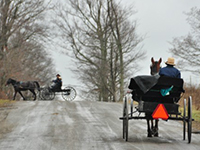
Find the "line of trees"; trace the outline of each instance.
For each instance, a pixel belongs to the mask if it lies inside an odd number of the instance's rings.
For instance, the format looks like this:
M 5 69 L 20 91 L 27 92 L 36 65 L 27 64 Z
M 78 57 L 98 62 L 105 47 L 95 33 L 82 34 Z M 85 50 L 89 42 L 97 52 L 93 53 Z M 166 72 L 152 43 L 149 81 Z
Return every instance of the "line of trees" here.
M 4 85 L 9 76 L 19 80 L 38 80 L 41 84 L 45 83 L 51 79 L 54 72 L 53 62 L 47 53 L 45 44 L 60 45 L 69 56 L 73 58 L 75 65 L 72 69 L 77 76 L 80 83 L 84 85 L 83 93 L 89 93 L 92 99 L 103 101 L 119 101 L 124 97 L 126 84 L 129 80 L 139 68 L 139 61 L 145 58 L 145 54 L 141 44 L 143 37 L 137 34 L 137 24 L 136 20 L 130 20 L 135 13 L 132 7 L 123 7 L 120 2 L 113 0 L 72 0 L 55 2 L 50 0 L 0 0 L 0 98 L 8 96 L 8 89 Z M 197 8 L 192 8 L 188 15 L 188 22 L 191 26 L 191 32 L 186 36 L 174 38 L 171 43 L 172 47 L 169 51 L 180 59 L 178 64 L 182 64 L 182 69 L 199 73 L 200 37 L 200 10 Z M 55 34 L 54 42 L 47 42 L 53 39 L 52 34 Z M 50 2 L 52 2 L 56 5 L 51 9 Z M 50 14 L 53 18 L 53 22 L 50 22 Z
M 126 79 L 138 69 L 138 62 L 146 55 L 139 45 L 143 38 L 136 34 L 136 21 L 130 21 L 130 17 L 135 13 L 131 8 L 124 8 L 114 0 L 68 0 L 68 3 L 66 2 L 58 7 L 56 13 L 57 19 L 56 17 L 55 23 L 61 32 L 60 35 L 64 40 L 64 46 L 66 50 L 73 51 L 73 57 L 75 58 L 77 69 L 73 69 L 76 73 L 80 80 L 86 87 L 87 90 L 83 90 L 83 94 L 89 92 L 89 94 L 100 101 L 118 101 L 123 99 L 125 93 L 124 88 Z
M 0 0 L 0 98 L 9 97 L 9 89 L 4 86 L 6 81 L 9 77 L 14 78 L 21 81 L 28 80 L 36 80 L 42 83 L 46 82 L 52 76 L 53 66 L 51 58 L 46 54 L 44 42 L 48 37 L 48 26 L 44 24 L 45 17 L 45 13 L 49 7 L 48 6 L 50 5 L 42 0 Z
M 199 69 L 200 63 L 200 9 L 196 7 L 192 8 L 191 8 L 190 12 L 186 13 L 187 16 L 187 20 L 191 28 L 191 31 L 187 34 L 189 35 L 174 38 L 171 43 L 172 47 L 171 49 L 170 47 L 170 52 L 176 56 L 178 58 L 179 58 L 178 66 L 184 71 L 188 71 L 193 73 L 194 74 L 199 75 L 200 73 L 200 67 Z
M 130 71 L 133 75 L 137 69 L 138 61 L 144 58 L 145 52 L 138 47 L 142 40 L 142 37 L 136 34 L 136 21 L 131 22 L 130 18 L 135 12 L 130 8 L 125 8 L 114 0 L 88 0 L 84 1 L 78 0 L 70 0 L 58 7 L 56 12 L 57 16 L 55 23 L 61 32 L 60 36 L 65 40 L 64 45 L 65 49 L 73 52 L 78 69 L 74 69 L 79 78 L 86 87 L 87 91 L 83 91 L 84 93 L 88 92 L 100 101 L 113 101 L 122 100 L 125 92 L 124 89 L 127 85 L 125 86 L 126 79 L 130 79 Z M 189 71 L 199 75 L 200 71 L 199 67 L 200 65 L 200 24 L 200 9 L 193 7 L 189 13 L 186 13 L 188 16 L 187 20 L 191 27 L 191 31 L 187 36 L 177 37 L 172 40 L 170 52 L 179 58 L 178 67 L 185 71 Z

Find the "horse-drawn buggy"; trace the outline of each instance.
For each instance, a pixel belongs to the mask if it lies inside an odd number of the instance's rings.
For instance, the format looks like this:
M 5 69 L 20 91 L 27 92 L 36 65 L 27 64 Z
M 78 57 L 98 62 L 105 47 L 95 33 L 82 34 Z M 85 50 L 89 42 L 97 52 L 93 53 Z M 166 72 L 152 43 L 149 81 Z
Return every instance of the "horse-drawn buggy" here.
M 40 98 L 40 99 L 45 100 L 52 100 L 54 99 L 56 95 L 62 95 L 63 99 L 66 100 L 71 101 L 75 99 L 76 95 L 76 91 L 73 87 L 69 86 L 68 86 L 63 89 L 62 88 L 58 89 L 52 89 L 51 86 L 48 86 L 41 88 L 38 82 L 36 81 L 19 81 L 9 78 L 6 83 L 6 85 L 12 84 L 12 85 L 14 89 L 14 93 L 13 100 L 15 100 L 16 94 L 19 93 L 23 99 L 24 100 L 36 100 L 38 94 Z M 30 98 L 25 97 L 22 93 L 21 91 L 29 91 L 33 94 L 32 95 L 28 97 Z M 38 92 L 35 92 L 36 88 Z
M 183 85 L 183 80 L 178 78 L 174 78 L 163 76 L 156 75 L 154 76 L 139 76 L 132 78 L 128 87 L 132 91 L 128 93 L 131 94 L 131 101 L 128 100 L 128 95 L 125 96 L 123 103 L 123 116 L 120 118 L 123 122 L 123 138 L 128 142 L 128 130 L 129 120 L 136 119 L 147 119 L 147 128 L 148 126 L 147 132 L 148 132 L 147 136 L 150 137 L 154 136 L 158 136 L 158 119 L 168 120 L 172 120 L 183 121 L 183 138 L 185 141 L 186 131 L 186 124 L 187 126 L 187 130 L 188 140 L 189 144 L 191 142 L 192 124 L 192 99 L 190 96 L 186 105 L 186 99 L 184 99 L 183 106 L 183 112 L 181 113 L 179 109 L 179 101 L 184 92 Z M 153 120 L 155 120 L 155 125 L 153 125 Z M 186 107 L 187 104 L 187 109 Z M 150 125 L 151 122 L 151 127 Z
M 64 100 L 71 101 L 75 99 L 76 95 L 77 94 L 75 89 L 73 87 L 69 86 L 68 86 L 63 89 L 62 88 L 60 89 L 51 89 L 51 87 L 50 86 L 46 86 L 48 87 L 41 88 L 39 95 L 42 100 L 52 100 L 54 99 L 56 95 L 61 95 Z

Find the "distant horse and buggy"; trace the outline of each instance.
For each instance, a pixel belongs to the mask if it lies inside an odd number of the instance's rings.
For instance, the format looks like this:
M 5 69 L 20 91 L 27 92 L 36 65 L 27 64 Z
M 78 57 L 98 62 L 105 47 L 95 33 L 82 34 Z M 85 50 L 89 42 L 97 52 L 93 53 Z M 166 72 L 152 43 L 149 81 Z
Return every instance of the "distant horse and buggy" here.
M 183 79 L 175 78 L 164 76 L 159 76 L 158 73 L 160 68 L 160 64 L 162 60 L 156 61 L 152 58 L 151 60 L 152 64 L 150 68 L 151 68 L 151 75 L 137 76 L 131 79 L 128 87 L 130 90 L 125 96 L 123 102 L 123 111 L 122 117 L 118 118 L 122 121 L 123 130 L 122 128 L 123 135 L 123 139 L 128 142 L 128 134 L 129 120 L 147 119 L 147 137 L 151 137 L 153 136 L 158 137 L 158 119 L 168 120 L 172 120 L 183 121 L 183 141 L 186 137 L 186 124 L 187 126 L 187 131 L 188 143 L 192 142 L 191 141 L 192 129 L 192 121 L 195 119 L 192 119 L 192 97 L 189 95 L 187 105 L 186 103 L 186 99 L 183 100 L 183 110 L 182 114 L 179 110 L 179 105 L 178 103 L 184 92 L 183 86 L 184 82 Z M 128 98 L 131 93 L 131 102 Z M 154 119 L 155 121 L 155 126 L 154 123 Z
M 10 84 L 12 85 L 14 89 L 14 93 L 13 100 L 15 100 L 17 92 L 18 93 L 19 93 L 23 99 L 23 100 L 27 100 L 23 94 L 22 95 L 22 91 L 30 91 L 32 94 L 33 95 L 32 98 L 28 98 L 31 99 L 36 100 L 37 96 L 38 95 L 41 100 L 52 100 L 54 99 L 56 95 L 62 95 L 62 97 L 64 100 L 71 101 L 75 99 L 76 95 L 76 91 L 73 87 L 69 86 L 68 86 L 63 89 L 56 89 L 54 90 L 49 87 L 51 86 L 40 87 L 39 83 L 36 81 L 18 81 L 11 78 L 9 78 L 6 83 L 6 86 Z M 38 92 L 34 91 L 37 90 Z

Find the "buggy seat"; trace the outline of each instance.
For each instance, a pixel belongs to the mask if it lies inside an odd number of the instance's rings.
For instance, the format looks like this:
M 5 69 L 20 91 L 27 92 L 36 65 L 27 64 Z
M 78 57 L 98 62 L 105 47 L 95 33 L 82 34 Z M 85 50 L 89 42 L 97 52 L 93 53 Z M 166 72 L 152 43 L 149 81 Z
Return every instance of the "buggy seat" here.
M 157 76 L 138 76 L 134 78 L 131 78 L 130 84 L 129 84 L 128 88 L 132 90 L 132 96 L 133 100 L 138 101 L 150 102 L 167 103 L 177 103 L 181 97 L 181 95 L 184 91 L 183 87 L 183 83 L 184 83 L 183 79 L 169 77 L 156 75 Z M 164 90 L 169 90 L 168 94 L 166 95 L 162 95 L 162 92 L 160 92 Z

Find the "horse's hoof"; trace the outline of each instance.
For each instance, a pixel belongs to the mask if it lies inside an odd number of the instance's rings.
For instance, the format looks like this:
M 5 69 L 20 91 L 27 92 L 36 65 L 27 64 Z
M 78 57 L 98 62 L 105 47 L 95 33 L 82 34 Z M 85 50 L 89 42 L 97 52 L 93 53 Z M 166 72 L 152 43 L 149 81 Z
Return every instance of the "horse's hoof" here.
M 159 134 L 157 133 L 153 135 L 155 136 L 153 137 L 158 137 Z
M 152 137 L 152 134 L 148 133 L 147 137 Z
M 158 128 L 154 127 L 152 131 L 154 136 L 154 137 L 158 137 Z
M 152 131 L 150 131 L 152 130 L 148 131 L 147 137 L 152 137 Z

